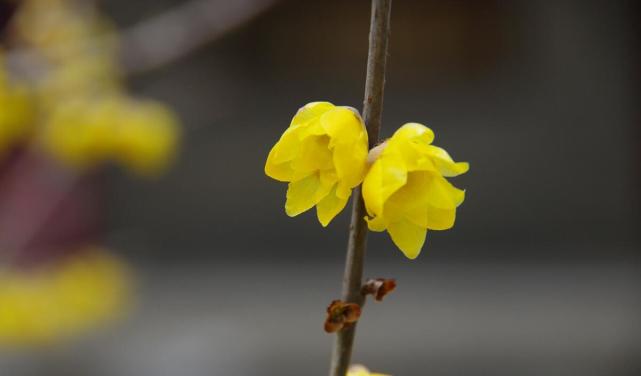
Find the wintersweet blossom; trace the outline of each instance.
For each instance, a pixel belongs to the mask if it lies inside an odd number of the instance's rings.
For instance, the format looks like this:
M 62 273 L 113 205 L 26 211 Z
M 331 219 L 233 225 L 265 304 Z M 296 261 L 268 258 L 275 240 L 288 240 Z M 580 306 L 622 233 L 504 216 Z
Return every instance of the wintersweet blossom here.
M 323 226 L 327 226 L 332 219 L 344 208 L 351 194 L 352 189 L 362 182 L 367 167 L 368 141 L 365 125 L 357 111 L 349 107 L 336 106 L 327 102 L 313 102 L 302 107 L 293 118 L 289 127 L 270 151 L 265 167 L 265 172 L 270 178 L 289 183 L 285 208 L 287 215 L 293 217 L 316 206 L 318 219 Z
M 456 188 L 444 178 L 462 174 L 468 171 L 469 165 L 463 162 L 455 163 L 444 149 L 431 145 L 434 138 L 432 130 L 423 125 L 415 123 L 407 123 L 397 130 L 389 140 L 371 150 L 369 157 L 371 164 L 363 183 L 363 196 L 368 214 L 367 221 L 370 230 L 379 232 L 387 230 L 393 241 L 408 258 L 413 259 L 418 256 L 425 241 L 427 230 L 446 230 L 454 225 L 457 207 L 464 201 L 465 191 Z
M 30 94 L 25 86 L 13 82 L 12 83 L 3 67 L 2 55 L 0 53 L 0 154 L 14 144 L 27 136 L 32 127 L 33 115 L 32 103 Z
M 0 151 L 10 142 L 26 141 L 27 136 L 34 138 L 37 145 L 58 161 L 81 172 L 110 163 L 118 163 L 138 175 L 157 175 L 165 170 L 174 159 L 180 138 L 179 121 L 169 108 L 155 101 L 137 99 L 127 93 L 118 57 L 118 37 L 114 24 L 104 17 L 95 7 L 73 1 L 54 1 L 26 0 L 18 9 L 14 17 L 16 38 L 25 50 L 32 50 L 47 61 L 47 66 L 41 77 L 29 86 L 33 106 L 24 106 L 14 90 L 5 90 L 5 78 L 0 71 L 0 143 Z M 26 114 L 34 117 L 32 125 L 23 119 Z
M 165 171 L 174 159 L 179 147 L 180 135 L 179 121 L 174 113 L 166 105 L 150 100 L 127 100 L 120 113 L 120 127 L 116 127 L 117 141 L 115 149 L 116 153 L 115 158 L 134 172 L 144 176 L 157 175 Z
M 127 309 L 129 302 L 130 277 L 126 267 L 120 260 L 99 249 L 87 249 L 60 262 L 44 267 L 25 270 L 9 269 L 0 271 L 0 345 L 31 344 L 43 344 L 81 334 L 88 329 L 98 327 L 120 317 Z
M 388 376 L 390 375 L 386 375 L 377 373 L 372 373 L 365 367 L 361 365 L 354 365 L 349 368 L 349 369 L 347 373 L 347 376 Z
M 65 104 L 57 106 L 45 125 L 41 136 L 41 140 L 47 151 L 69 166 L 81 169 L 89 168 L 104 162 L 116 161 L 141 175 L 153 175 L 163 171 L 172 160 L 176 151 L 180 134 L 177 120 L 170 110 L 161 104 L 151 101 L 136 100 L 129 98 L 116 97 L 97 100 L 93 99 L 71 101 Z

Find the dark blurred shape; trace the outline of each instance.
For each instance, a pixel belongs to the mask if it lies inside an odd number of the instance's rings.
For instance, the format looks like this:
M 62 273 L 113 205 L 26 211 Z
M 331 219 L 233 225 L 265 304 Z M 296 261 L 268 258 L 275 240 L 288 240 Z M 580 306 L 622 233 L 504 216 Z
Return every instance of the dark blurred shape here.
M 62 258 L 62 256 L 81 251 L 86 246 L 97 243 L 102 235 L 100 230 L 102 207 L 102 181 L 100 173 L 93 173 L 82 176 L 73 176 L 46 156 L 27 148 L 20 148 L 9 158 L 1 163 L 0 171 L 0 247 L 13 265 L 23 267 L 44 265 Z M 6 254 L 13 250 L 13 254 Z
M 17 6 L 16 2 L 10 1 L 2 1 L 0 4 L 0 34 L 4 34 L 4 31 L 16 10 Z

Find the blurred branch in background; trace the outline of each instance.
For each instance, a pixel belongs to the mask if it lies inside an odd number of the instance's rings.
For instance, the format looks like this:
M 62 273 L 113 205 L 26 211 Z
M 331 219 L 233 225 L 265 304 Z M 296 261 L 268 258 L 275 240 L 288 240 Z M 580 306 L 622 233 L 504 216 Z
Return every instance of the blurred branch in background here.
M 122 38 L 122 55 L 123 69 L 130 74 L 134 74 L 152 70 L 172 62 L 237 28 L 271 7 L 278 0 L 237 0 L 233 1 L 217 0 L 192 0 L 124 31 Z
M 276 4 L 278 0 L 239 0 L 235 1 L 213 0 L 191 0 L 120 32 L 121 58 L 122 70 L 125 75 L 141 74 L 171 63 L 183 57 L 246 23 Z M 37 51 L 29 49 L 18 49 L 7 53 L 6 62 L 9 70 L 33 79 L 42 76 L 47 69 L 47 64 Z M 113 35 L 106 34 L 104 38 L 113 38 Z

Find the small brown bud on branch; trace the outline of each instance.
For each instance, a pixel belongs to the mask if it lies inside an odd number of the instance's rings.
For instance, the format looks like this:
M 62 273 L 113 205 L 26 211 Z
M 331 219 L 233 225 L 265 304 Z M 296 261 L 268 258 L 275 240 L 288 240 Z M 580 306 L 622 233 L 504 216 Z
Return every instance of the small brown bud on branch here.
M 368 279 L 362 287 L 361 291 L 363 295 L 372 295 L 376 301 L 381 301 L 389 293 L 393 291 L 396 287 L 396 283 L 395 279 L 390 279 L 379 278 L 375 279 Z
M 358 304 L 352 303 L 347 303 L 340 300 L 334 300 L 327 308 L 327 317 L 325 321 L 324 328 L 327 333 L 331 333 L 339 331 L 353 323 L 355 323 L 359 318 L 361 314 L 361 308 Z

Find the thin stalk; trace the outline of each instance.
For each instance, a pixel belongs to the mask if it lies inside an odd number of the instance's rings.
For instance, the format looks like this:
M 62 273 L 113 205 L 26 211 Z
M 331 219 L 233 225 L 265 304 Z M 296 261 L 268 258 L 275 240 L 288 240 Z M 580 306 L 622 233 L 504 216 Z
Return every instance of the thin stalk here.
M 367 69 L 363 113 L 363 118 L 367 128 L 370 149 L 378 143 L 383 107 L 385 74 L 390 28 L 391 0 L 372 0 Z M 356 303 L 362 306 L 364 302 L 364 297 L 361 293 L 365 252 L 367 240 L 367 225 L 364 219 L 366 212 L 364 202 L 361 195 L 361 188 L 357 187 L 353 192 L 352 201 L 352 212 L 345 268 L 342 289 L 342 299 L 347 302 Z M 350 363 L 356 328 L 356 324 L 337 333 L 332 354 L 330 369 L 330 376 L 345 376 Z

